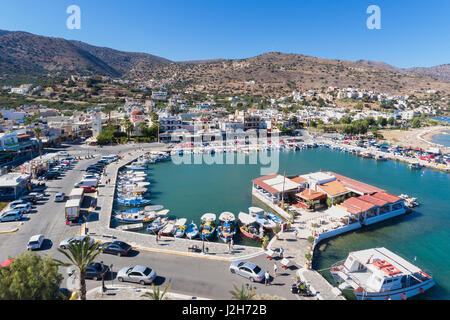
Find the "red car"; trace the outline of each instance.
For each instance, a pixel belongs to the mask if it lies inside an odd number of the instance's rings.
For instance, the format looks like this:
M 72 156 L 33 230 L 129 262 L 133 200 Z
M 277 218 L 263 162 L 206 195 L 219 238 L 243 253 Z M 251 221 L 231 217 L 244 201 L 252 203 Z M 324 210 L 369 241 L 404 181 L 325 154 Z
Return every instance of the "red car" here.
M 81 186 L 83 187 L 80 187 L 84 189 L 84 193 L 94 193 L 96 191 L 96 187 L 92 186 L 91 187 L 87 186 Z

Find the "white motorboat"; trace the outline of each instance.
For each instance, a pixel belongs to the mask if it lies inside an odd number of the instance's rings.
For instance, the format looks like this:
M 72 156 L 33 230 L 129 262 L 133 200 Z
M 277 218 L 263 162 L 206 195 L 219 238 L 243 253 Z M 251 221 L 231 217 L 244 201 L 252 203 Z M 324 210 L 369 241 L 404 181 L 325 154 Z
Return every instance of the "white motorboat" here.
M 345 262 L 340 262 L 334 265 L 330 270 L 333 277 L 339 284 L 339 289 L 353 288 L 355 296 L 359 300 L 406 300 L 406 299 L 424 292 L 435 285 L 433 278 L 425 272 L 411 263 L 385 248 L 375 248 L 365 250 L 350 252 Z

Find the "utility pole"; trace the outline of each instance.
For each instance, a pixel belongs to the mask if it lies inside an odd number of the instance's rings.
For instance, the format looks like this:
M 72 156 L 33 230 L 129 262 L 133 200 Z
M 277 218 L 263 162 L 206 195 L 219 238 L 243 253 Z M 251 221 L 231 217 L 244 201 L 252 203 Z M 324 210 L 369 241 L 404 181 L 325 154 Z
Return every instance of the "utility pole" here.
M 284 172 L 283 179 L 283 183 L 282 198 L 282 208 L 284 211 L 284 195 L 285 187 L 285 183 L 286 169 Z

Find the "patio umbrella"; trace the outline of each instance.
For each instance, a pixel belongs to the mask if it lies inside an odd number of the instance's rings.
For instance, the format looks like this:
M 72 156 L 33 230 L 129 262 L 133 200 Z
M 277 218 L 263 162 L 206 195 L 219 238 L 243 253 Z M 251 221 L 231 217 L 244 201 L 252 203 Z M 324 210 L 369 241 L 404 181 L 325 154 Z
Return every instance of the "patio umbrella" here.
M 2 267 L 2 268 L 10 266 L 14 261 L 14 259 L 9 259 L 11 260 L 7 260 L 3 261 L 0 267 Z

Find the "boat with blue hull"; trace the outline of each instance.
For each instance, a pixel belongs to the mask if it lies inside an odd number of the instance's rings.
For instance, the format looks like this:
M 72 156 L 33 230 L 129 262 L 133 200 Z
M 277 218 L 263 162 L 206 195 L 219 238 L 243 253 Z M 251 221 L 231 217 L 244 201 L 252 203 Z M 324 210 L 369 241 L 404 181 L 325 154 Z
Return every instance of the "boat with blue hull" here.
M 223 212 L 219 217 L 220 224 L 217 229 L 218 234 L 220 239 L 226 243 L 230 242 L 232 240 L 236 233 L 236 220 L 234 214 L 230 212 Z
M 206 213 L 208 214 L 204 214 L 201 218 L 200 233 L 200 238 L 203 240 L 208 240 L 212 239 L 215 233 L 216 229 L 216 215 L 212 213 Z
M 189 239 L 194 239 L 199 236 L 199 229 L 197 225 L 193 222 L 190 222 L 192 223 L 188 225 L 186 229 L 186 237 Z

